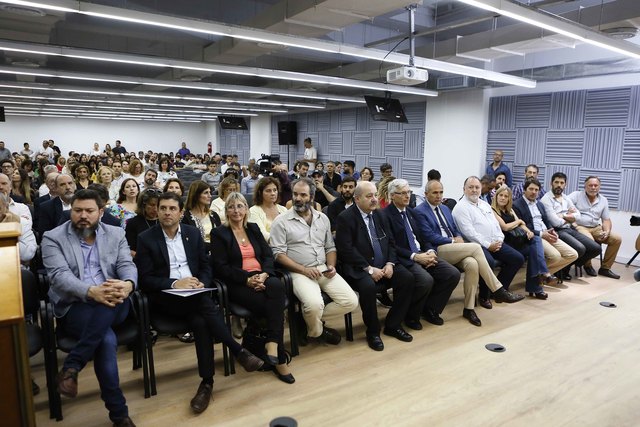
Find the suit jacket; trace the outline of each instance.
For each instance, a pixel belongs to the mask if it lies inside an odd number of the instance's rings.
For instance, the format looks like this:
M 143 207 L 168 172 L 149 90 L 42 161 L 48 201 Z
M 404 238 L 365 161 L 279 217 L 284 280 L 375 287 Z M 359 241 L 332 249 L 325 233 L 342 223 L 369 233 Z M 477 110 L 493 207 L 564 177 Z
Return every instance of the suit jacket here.
M 39 212 L 41 204 L 51 199 L 51 195 L 49 193 L 45 195 L 40 197 L 39 197 L 34 200 L 34 211 L 33 220 L 37 227 L 38 222 Z
M 168 252 L 163 231 L 160 225 L 156 225 L 138 235 L 136 261 L 140 278 L 140 288 L 147 293 L 158 292 L 164 289 L 170 289 L 172 284 L 179 278 L 170 278 L 170 265 Z M 212 281 L 211 266 L 204 245 L 204 241 L 198 229 L 190 225 L 180 224 L 182 239 L 191 274 L 196 277 L 207 287 L 211 287 Z
M 63 208 L 61 199 L 58 196 L 41 204 L 39 208 L 40 211 L 38 217 L 37 230 L 41 236 L 47 231 L 51 230 L 59 224 L 62 217 Z
M 231 229 L 226 226 L 222 225 L 211 230 L 211 239 L 212 247 L 216 255 L 211 257 L 212 268 L 214 276 L 222 280 L 229 285 L 245 286 L 250 273 L 242 269 L 242 255 L 236 239 Z M 255 257 L 261 265 L 261 271 L 275 276 L 273 253 L 270 247 L 264 238 L 257 224 L 253 223 L 247 223 L 246 233 L 255 253 Z
M 440 225 L 429 203 L 425 202 L 416 207 L 414 211 L 416 221 L 422 238 L 435 247 L 445 244 L 451 243 L 451 238 L 442 236 Z M 460 237 L 461 234 L 448 207 L 440 203 L 439 208 L 451 231 L 454 237 Z
M 49 231 L 44 234 L 41 244 L 43 260 L 51 285 L 49 291 L 49 296 L 57 316 L 64 316 L 72 303 L 85 301 L 88 288 L 94 284 L 84 282 L 84 259 L 78 236 L 71 226 L 70 220 L 62 225 Z M 99 252 L 100 267 L 106 279 L 130 280 L 136 285 L 138 276 L 136 268 L 131 258 L 129 247 L 125 238 L 124 230 L 99 224 L 97 231 L 96 241 Z
M 339 215 L 337 219 L 335 243 L 342 273 L 346 276 L 358 279 L 368 276 L 368 271 L 364 270 L 369 266 L 373 266 L 374 255 L 367 225 L 362 217 L 359 208 L 354 204 Z M 381 247 L 383 258 L 386 262 L 398 263 L 394 237 L 387 218 L 379 209 L 372 212 Z
M 340 196 L 330 203 L 327 208 L 327 217 L 329 218 L 331 225 L 331 230 L 334 231 L 336 230 L 336 223 L 338 215 L 344 211 L 346 207 L 346 203 L 344 199 Z
M 409 269 L 415 262 L 410 258 L 412 253 L 406 231 L 403 217 L 393 203 L 382 210 L 388 219 L 392 231 L 396 246 L 396 252 L 400 263 Z M 433 246 L 422 237 L 415 216 L 414 210 L 408 207 L 405 210 L 412 229 L 420 246 L 419 248 L 423 253 L 431 249 L 436 250 Z
M 535 235 L 541 235 L 540 231 L 535 230 L 533 222 L 533 218 L 529 209 L 527 201 L 524 197 L 520 197 L 513 202 L 513 208 L 519 218 L 523 220 L 529 230 L 533 231 Z M 536 205 L 542 216 L 542 220 L 547 228 L 548 229 L 553 227 L 548 220 L 545 209 L 540 201 L 536 201 Z

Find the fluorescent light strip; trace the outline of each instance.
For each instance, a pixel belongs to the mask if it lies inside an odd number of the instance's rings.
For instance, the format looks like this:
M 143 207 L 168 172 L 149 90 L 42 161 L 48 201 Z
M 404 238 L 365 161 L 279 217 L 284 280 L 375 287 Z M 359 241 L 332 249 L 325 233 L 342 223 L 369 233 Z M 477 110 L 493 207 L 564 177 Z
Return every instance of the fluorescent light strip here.
M 640 59 L 640 48 L 633 44 L 622 40 L 618 40 L 611 38 L 591 29 L 572 22 L 565 21 L 553 16 L 513 3 L 503 0 L 458 0 L 458 1 L 478 8 L 496 13 L 530 25 L 534 26 L 595 46 L 626 56 L 636 59 Z

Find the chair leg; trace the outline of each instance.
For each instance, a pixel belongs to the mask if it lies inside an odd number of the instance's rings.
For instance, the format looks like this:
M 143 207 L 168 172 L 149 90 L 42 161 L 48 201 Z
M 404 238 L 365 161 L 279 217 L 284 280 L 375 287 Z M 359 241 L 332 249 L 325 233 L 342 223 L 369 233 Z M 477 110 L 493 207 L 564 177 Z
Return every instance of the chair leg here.
M 629 267 L 631 264 L 636 258 L 640 253 L 640 251 L 637 251 L 632 257 L 626 265 L 626 267 Z
M 291 356 L 294 357 L 299 355 L 299 350 L 298 335 L 297 326 L 295 320 L 295 308 L 291 303 L 287 315 L 288 316 L 289 330 L 290 340 Z
M 345 324 L 346 340 L 349 341 L 354 341 L 353 334 L 352 320 L 352 316 L 351 312 L 344 314 Z

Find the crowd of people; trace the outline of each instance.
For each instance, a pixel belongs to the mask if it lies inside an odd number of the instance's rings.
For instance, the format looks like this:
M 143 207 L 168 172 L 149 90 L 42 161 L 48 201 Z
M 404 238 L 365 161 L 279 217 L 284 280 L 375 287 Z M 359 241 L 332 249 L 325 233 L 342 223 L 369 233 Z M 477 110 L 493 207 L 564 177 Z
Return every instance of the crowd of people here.
M 423 329 L 422 320 L 437 326 L 444 325 L 442 313 L 463 272 L 464 307 L 461 315 L 476 327 L 483 325 L 475 305 L 492 310 L 494 302 L 516 303 L 526 297 L 509 289 L 517 273 L 526 261 L 525 290 L 532 299 L 547 300 L 546 287 L 572 279 L 569 267 L 580 266 L 586 275 L 620 278 L 612 269 L 622 239 L 612 229 L 607 199 L 600 192 L 600 178 L 589 175 L 582 190 L 565 195 L 567 176 L 559 171 L 549 178 L 550 191 L 545 192 L 535 164 L 526 166 L 524 182 L 514 183 L 510 169 L 502 162 L 502 152 L 497 150 L 483 177 L 470 176 L 463 182 L 464 195 L 458 201 L 444 198 L 444 188 L 439 171 L 430 170 L 421 204 L 406 180 L 393 176 L 393 167 L 386 162 L 377 171 L 365 166 L 358 171 L 353 160 L 321 162 L 310 141 L 305 141 L 305 155 L 291 170 L 277 160 L 257 161 L 241 166 L 234 155 L 192 154 L 184 142 L 176 153 L 128 152 L 118 140 L 113 148 L 94 145 L 88 154 L 71 152 L 65 159 L 52 141 L 44 141 L 41 149 L 11 153 L 0 141 L 0 214 L 3 222 L 21 222 L 20 255 L 24 267 L 45 266 L 50 283 L 49 295 L 60 323 L 79 343 L 66 358 L 57 379 L 60 393 L 74 398 L 78 391 L 78 375 L 92 358 L 105 403 L 114 426 L 133 426 L 118 380 L 113 327 L 125 320 L 129 308 L 128 295 L 136 288 L 147 294 L 153 309 L 186 319 L 191 327 L 201 381 L 190 405 L 194 413 L 204 412 L 211 399 L 213 380 L 213 342 L 224 342 L 247 372 L 269 369 L 284 383 L 295 382 L 283 344 L 285 291 L 275 272 L 276 266 L 289 271 L 306 329 L 306 340 L 338 345 L 342 335 L 325 321 L 361 307 L 367 345 L 374 351 L 384 351 L 383 336 L 411 343 L 411 331 Z M 233 339 L 218 306 L 208 291 L 214 277 L 227 283 L 229 298 L 265 319 L 264 348 L 260 358 Z M 181 178 L 181 168 L 200 174 L 186 185 Z M 601 254 L 601 244 L 608 245 L 597 272 L 590 261 Z M 389 307 L 383 322 L 378 316 L 378 304 Z M 189 290 L 195 294 L 184 299 L 174 293 Z M 34 258 L 39 244 L 43 259 Z

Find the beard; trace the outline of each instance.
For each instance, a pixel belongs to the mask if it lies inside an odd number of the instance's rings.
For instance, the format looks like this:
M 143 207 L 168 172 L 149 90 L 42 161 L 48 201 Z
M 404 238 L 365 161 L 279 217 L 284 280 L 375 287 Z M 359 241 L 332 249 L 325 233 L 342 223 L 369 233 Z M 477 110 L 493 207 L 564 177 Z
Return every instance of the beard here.
M 99 224 L 99 220 L 92 224 L 79 226 L 79 225 L 72 222 L 72 228 L 77 235 L 83 240 L 94 235 L 97 229 Z
M 311 201 L 305 202 L 295 202 L 294 200 L 293 207 L 295 212 L 300 213 L 304 213 L 310 210 L 312 205 L 311 206 Z
M 74 192 L 69 192 L 59 195 L 60 199 L 66 204 L 69 204 L 74 194 Z
M 353 194 L 351 193 L 344 193 L 343 192 L 342 197 L 345 201 L 351 201 L 353 198 Z
M 563 189 L 560 187 L 554 187 L 552 190 L 553 194 L 556 196 L 558 196 L 562 194 L 563 193 Z
M 474 203 L 478 203 L 479 197 L 478 195 L 468 195 L 467 198 L 468 198 L 470 202 Z

